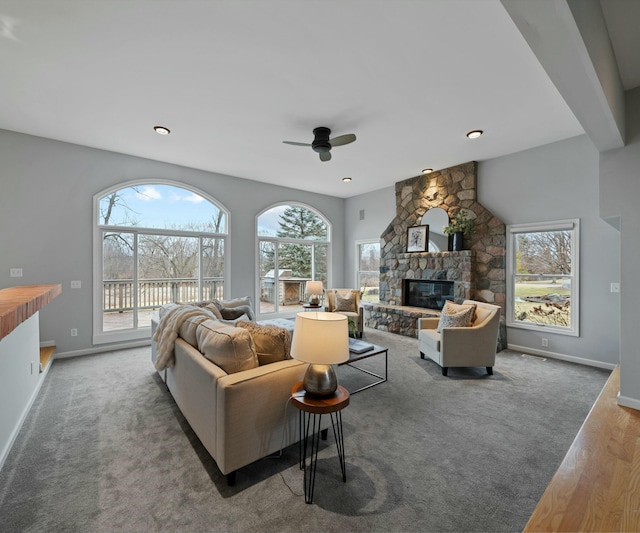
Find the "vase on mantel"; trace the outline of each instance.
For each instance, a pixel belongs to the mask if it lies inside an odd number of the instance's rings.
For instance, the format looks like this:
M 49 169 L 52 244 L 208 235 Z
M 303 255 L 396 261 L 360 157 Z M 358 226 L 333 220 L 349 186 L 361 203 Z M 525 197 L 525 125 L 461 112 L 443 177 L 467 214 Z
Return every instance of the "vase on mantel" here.
M 452 237 L 452 251 L 462 251 L 463 249 L 463 232 L 455 232 Z

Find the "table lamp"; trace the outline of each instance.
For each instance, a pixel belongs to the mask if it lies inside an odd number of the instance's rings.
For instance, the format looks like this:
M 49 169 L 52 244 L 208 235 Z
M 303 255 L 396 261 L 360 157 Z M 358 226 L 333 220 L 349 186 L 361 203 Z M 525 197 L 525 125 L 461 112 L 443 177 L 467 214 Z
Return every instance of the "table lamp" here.
M 320 297 L 323 293 L 322 281 L 306 281 L 306 293 L 310 295 L 309 303 L 312 305 L 319 305 L 320 301 Z
M 337 377 L 332 365 L 342 363 L 349 359 L 349 346 L 348 323 L 347 317 L 338 313 L 322 312 L 297 313 L 291 347 L 291 356 L 300 361 L 310 363 L 303 380 L 303 387 L 307 395 L 318 397 L 332 396 L 337 388 Z

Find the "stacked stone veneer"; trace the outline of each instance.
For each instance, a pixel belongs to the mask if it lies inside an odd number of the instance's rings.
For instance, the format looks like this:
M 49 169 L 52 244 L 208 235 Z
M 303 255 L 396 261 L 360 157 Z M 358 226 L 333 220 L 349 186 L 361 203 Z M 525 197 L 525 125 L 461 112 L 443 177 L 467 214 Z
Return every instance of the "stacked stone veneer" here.
M 445 279 L 454 281 L 455 300 L 472 299 L 500 305 L 504 310 L 506 295 L 505 256 L 506 233 L 504 223 L 477 202 L 477 163 L 471 162 L 412 178 L 396 183 L 396 216 L 381 236 L 380 291 L 380 305 L 365 307 L 365 318 L 367 326 L 415 336 L 415 327 L 399 327 L 399 323 L 409 314 L 429 312 L 402 307 L 402 279 Z M 419 225 L 426 210 L 438 207 L 444 209 L 451 219 L 459 210 L 464 210 L 474 223 L 474 234 L 465 238 L 464 250 L 460 252 L 441 252 L 407 253 L 407 228 Z M 380 318 L 385 312 L 388 316 Z

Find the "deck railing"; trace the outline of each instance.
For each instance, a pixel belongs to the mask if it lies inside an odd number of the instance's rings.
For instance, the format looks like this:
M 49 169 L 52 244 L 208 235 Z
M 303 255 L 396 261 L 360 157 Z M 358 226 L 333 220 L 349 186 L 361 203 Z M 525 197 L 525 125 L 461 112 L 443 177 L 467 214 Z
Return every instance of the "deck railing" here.
M 224 295 L 224 278 L 220 277 L 204 278 L 202 284 L 202 297 L 199 293 L 198 279 L 188 278 L 172 278 L 146 279 L 138 281 L 138 309 L 153 309 L 172 302 L 194 302 L 200 300 L 222 299 Z M 104 280 L 103 285 L 103 294 L 104 312 L 121 312 L 133 310 L 135 286 L 133 280 Z

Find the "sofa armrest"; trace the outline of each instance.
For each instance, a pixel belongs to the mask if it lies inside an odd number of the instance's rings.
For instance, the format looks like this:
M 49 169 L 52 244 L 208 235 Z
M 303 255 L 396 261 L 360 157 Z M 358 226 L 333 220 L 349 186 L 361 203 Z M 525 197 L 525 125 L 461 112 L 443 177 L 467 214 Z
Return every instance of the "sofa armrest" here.
M 438 324 L 439 322 L 439 318 L 417 318 L 417 330 L 424 329 L 437 329 Z
M 495 336 L 490 328 L 481 326 L 477 327 L 461 327 L 443 328 L 441 331 L 441 351 L 444 357 L 449 360 L 443 362 L 443 366 L 455 366 L 455 362 L 461 365 L 467 362 L 471 366 L 493 366 L 495 361 L 496 347 L 496 340 Z
M 286 360 L 272 363 L 249 370 L 227 375 L 219 379 L 217 385 L 216 417 L 217 427 L 217 445 L 218 455 L 215 460 L 223 474 L 232 472 L 252 462 L 268 455 L 296 441 L 298 436 L 297 411 L 289 405 L 292 387 L 298 382 L 302 380 L 308 365 L 296 360 Z

